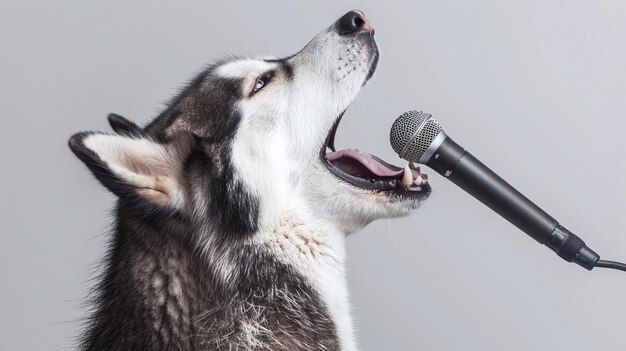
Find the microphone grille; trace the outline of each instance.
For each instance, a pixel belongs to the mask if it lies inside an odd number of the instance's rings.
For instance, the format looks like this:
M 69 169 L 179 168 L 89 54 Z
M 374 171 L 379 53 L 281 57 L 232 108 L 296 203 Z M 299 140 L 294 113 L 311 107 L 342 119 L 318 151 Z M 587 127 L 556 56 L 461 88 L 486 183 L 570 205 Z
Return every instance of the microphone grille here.
M 393 124 L 390 133 L 390 141 L 393 149 L 400 157 L 408 161 L 417 162 L 426 151 L 433 141 L 442 130 L 442 128 L 437 121 L 429 114 L 419 111 L 412 110 L 399 116 Z

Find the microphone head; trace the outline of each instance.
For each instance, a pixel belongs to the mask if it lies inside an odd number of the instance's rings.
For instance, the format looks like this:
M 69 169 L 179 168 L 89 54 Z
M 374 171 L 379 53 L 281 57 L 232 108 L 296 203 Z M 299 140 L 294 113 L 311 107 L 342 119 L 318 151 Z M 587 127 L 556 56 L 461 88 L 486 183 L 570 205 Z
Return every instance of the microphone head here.
M 413 162 L 419 162 L 435 139 L 443 130 L 437 121 L 429 114 L 423 112 L 414 110 L 405 113 L 398 117 L 391 127 L 390 136 L 390 142 L 395 152 L 403 159 Z

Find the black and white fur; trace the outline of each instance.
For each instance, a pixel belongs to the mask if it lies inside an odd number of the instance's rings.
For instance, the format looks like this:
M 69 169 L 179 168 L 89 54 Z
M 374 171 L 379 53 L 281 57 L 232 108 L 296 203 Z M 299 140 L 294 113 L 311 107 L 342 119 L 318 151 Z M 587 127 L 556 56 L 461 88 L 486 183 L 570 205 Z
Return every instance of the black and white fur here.
M 230 59 L 215 63 L 196 76 L 154 121 L 142 128 L 116 114 L 108 117 L 115 134 L 94 132 L 78 133 L 69 140 L 70 147 L 103 185 L 118 196 L 115 226 L 103 276 L 95 291 L 94 307 L 81 340 L 81 350 L 356 350 L 345 278 L 345 237 L 377 218 L 406 215 L 428 195 L 415 196 L 363 189 L 340 179 L 328 170 L 323 155 L 329 132 L 373 72 L 379 57 L 372 30 L 345 34 L 338 29 L 339 20 L 316 36 L 298 54 L 282 59 Z

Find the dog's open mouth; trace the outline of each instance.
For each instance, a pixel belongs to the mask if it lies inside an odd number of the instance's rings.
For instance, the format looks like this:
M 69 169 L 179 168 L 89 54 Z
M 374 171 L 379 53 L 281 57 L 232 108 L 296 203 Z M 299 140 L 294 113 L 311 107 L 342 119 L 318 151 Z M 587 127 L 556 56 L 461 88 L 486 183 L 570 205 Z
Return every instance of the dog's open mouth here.
M 338 126 L 343 114 L 343 112 L 337 119 L 328 134 L 320 155 L 330 172 L 347 183 L 360 188 L 383 192 L 389 192 L 425 195 L 431 191 L 427 176 L 421 173 L 419 167 L 407 166 L 403 168 L 391 164 L 373 155 L 354 149 L 347 149 L 336 151 L 335 146 L 335 137 Z

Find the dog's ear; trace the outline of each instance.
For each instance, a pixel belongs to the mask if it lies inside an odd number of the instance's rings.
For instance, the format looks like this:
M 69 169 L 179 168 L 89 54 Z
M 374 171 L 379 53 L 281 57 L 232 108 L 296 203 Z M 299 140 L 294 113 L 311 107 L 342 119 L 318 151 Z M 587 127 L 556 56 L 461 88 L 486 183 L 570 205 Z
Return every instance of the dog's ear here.
M 143 135 L 143 130 L 138 125 L 122 116 L 114 113 L 108 114 L 108 120 L 110 125 L 115 132 L 120 135 L 133 136 L 139 136 Z
M 69 145 L 72 151 L 86 164 L 97 179 L 106 187 L 115 194 L 121 197 L 134 196 L 138 195 L 160 204 L 182 205 L 182 184 L 184 164 L 196 144 L 195 138 L 192 134 L 184 132 L 174 134 L 164 141 L 157 141 L 147 137 L 129 136 L 87 132 L 76 134 L 70 138 Z

